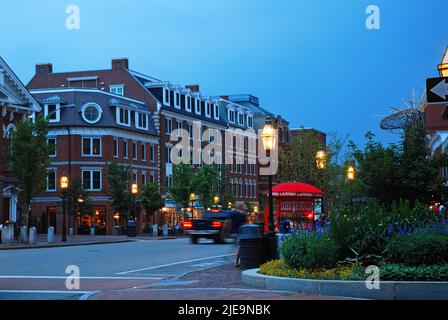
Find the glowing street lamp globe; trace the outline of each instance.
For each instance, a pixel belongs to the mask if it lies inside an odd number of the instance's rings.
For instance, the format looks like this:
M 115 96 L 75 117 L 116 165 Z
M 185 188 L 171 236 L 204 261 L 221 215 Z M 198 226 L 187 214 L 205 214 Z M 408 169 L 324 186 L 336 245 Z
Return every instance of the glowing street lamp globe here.
M 265 151 L 270 152 L 276 149 L 276 145 L 277 141 L 276 133 L 274 127 L 271 123 L 267 123 L 264 127 L 261 134 L 263 145 Z
M 66 189 L 67 189 L 69 184 L 69 180 L 68 177 L 64 176 L 62 177 L 61 178 L 60 183 L 61 189 L 65 190 Z

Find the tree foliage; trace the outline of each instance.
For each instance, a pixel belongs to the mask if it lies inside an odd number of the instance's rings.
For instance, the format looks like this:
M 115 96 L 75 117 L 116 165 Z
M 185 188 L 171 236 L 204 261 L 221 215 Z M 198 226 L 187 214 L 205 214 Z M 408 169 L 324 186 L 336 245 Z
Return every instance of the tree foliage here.
M 132 203 L 132 195 L 130 191 L 129 185 L 130 181 L 130 166 L 125 166 L 120 164 L 116 161 L 107 164 L 108 170 L 108 175 L 107 173 L 108 181 L 108 193 L 112 200 L 112 204 L 111 204 L 115 211 L 120 213 L 120 218 L 123 220 L 129 216 L 130 210 Z
M 211 207 L 214 202 L 214 197 L 219 195 L 219 172 L 214 166 L 210 165 L 205 165 L 200 168 L 196 174 L 193 179 L 193 188 L 199 197 L 201 203 L 205 209 Z
M 173 186 L 169 187 L 169 191 L 173 201 L 180 205 L 183 208 L 188 208 L 190 205 L 190 195 L 194 192 L 193 183 L 193 177 L 194 175 L 193 170 L 190 164 L 181 163 L 173 167 Z
M 142 186 L 140 194 L 140 202 L 142 206 L 145 210 L 145 214 L 149 217 L 151 217 L 154 215 L 155 211 L 159 210 L 164 207 L 164 201 L 159 191 L 158 185 L 156 183 L 153 183 Z
M 29 119 L 22 121 L 17 124 L 16 130 L 12 135 L 10 143 L 9 150 L 5 151 L 6 159 L 9 167 L 18 181 L 17 183 L 18 195 L 21 202 L 27 205 L 28 210 L 22 217 L 22 222 L 29 226 L 31 210 L 30 212 L 32 198 L 33 199 L 46 189 L 46 179 L 48 175 L 48 168 L 51 162 L 49 157 L 51 149 L 47 142 L 47 137 L 49 129 L 49 122 L 44 118 L 39 116 L 34 123 Z

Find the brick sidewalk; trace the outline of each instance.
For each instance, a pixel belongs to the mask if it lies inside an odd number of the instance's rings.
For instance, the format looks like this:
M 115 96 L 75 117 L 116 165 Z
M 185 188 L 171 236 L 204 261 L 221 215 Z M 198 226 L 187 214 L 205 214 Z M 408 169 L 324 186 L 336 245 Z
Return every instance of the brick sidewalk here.
M 37 235 L 37 244 L 33 245 L 27 244 L 28 243 L 20 244 L 8 245 L 0 243 L 0 250 L 26 249 L 39 248 L 43 248 L 60 247 L 69 246 L 92 245 L 99 244 L 118 243 L 134 241 L 139 240 L 165 240 L 176 239 L 180 237 L 162 237 L 140 236 L 134 238 L 130 238 L 126 236 L 67 236 L 67 242 L 62 242 L 60 234 L 55 236 L 55 242 L 50 244 L 47 241 L 47 235 Z
M 258 288 L 250 287 L 242 283 L 241 278 L 241 270 L 231 264 L 192 273 L 183 277 L 173 280 L 164 280 L 135 288 L 124 290 L 117 290 L 100 292 L 90 297 L 90 300 L 261 300 L 345 300 L 340 298 L 332 297 L 317 296 L 301 293 L 282 291 L 272 291 Z

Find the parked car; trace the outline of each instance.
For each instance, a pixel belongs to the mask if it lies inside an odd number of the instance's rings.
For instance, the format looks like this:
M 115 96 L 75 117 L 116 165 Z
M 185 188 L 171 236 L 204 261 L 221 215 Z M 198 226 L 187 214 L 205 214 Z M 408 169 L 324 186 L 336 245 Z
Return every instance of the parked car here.
M 238 234 L 240 226 L 246 223 L 247 217 L 245 213 L 233 210 L 213 210 L 205 212 L 203 219 L 184 220 L 184 227 L 185 233 L 191 236 L 191 240 L 193 244 L 197 243 L 199 238 L 213 239 L 215 243 L 223 243 L 226 237 L 231 234 Z M 227 220 L 231 225 L 229 230 L 222 230 L 226 224 Z

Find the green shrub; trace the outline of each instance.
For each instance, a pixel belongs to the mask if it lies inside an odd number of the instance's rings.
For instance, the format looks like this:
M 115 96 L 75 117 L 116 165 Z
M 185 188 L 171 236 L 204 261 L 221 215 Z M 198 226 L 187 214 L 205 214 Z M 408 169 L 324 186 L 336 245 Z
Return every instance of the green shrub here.
M 411 233 L 396 235 L 389 239 L 385 247 L 384 254 L 387 261 L 391 263 L 403 264 L 409 266 L 434 265 L 448 263 L 448 235 L 434 232 L 427 232 L 424 230 L 418 230 Z
M 363 275 L 364 270 L 357 266 L 341 266 L 330 269 L 319 269 L 315 270 L 301 269 L 295 269 L 291 268 L 282 260 L 275 260 L 264 264 L 260 268 L 259 273 L 265 275 L 271 276 L 293 278 L 321 280 L 364 280 L 366 275 Z
M 428 266 L 406 266 L 395 264 L 383 264 L 380 269 L 380 279 L 383 281 L 448 281 L 448 264 Z
M 320 268 L 329 268 L 334 267 L 337 261 L 337 253 L 338 249 L 335 241 L 331 239 L 327 233 L 312 233 L 310 234 L 295 235 L 288 238 L 283 244 L 281 250 L 284 260 L 289 267 L 298 269 L 299 268 L 317 269 Z

